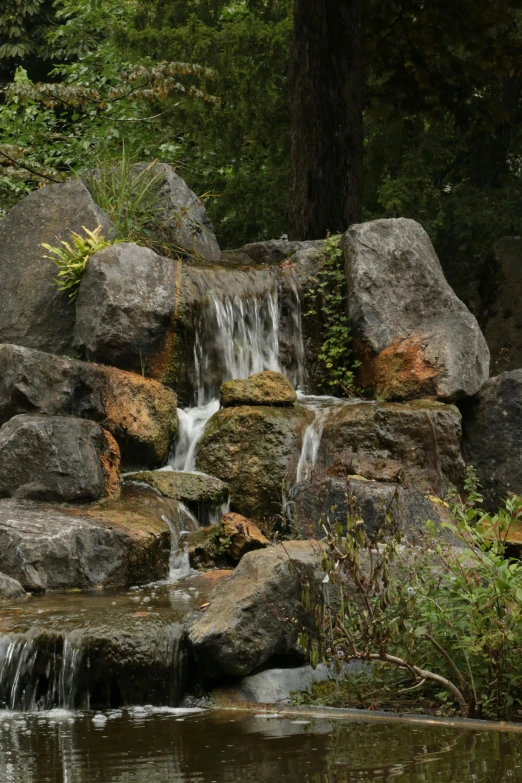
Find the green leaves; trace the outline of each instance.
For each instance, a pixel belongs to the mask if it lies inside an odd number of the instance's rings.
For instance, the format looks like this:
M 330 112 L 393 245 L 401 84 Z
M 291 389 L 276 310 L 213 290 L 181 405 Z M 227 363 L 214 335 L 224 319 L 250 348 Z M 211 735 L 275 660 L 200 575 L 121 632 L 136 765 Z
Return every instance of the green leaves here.
M 354 370 L 360 363 L 352 359 L 352 340 L 347 316 L 346 285 L 342 253 L 339 236 L 329 236 L 316 258 L 317 270 L 307 283 L 304 298 L 307 309 L 305 317 L 318 319 L 321 325 L 321 336 L 322 342 L 318 354 L 318 386 L 323 391 L 341 396 L 351 396 L 354 392 Z
M 42 247 L 50 254 L 42 257 L 53 261 L 59 269 L 58 274 L 54 281 L 59 291 L 69 291 L 69 299 L 74 300 L 77 296 L 80 284 L 89 259 L 91 255 L 118 241 L 107 241 L 101 234 L 102 226 L 98 226 L 94 231 L 82 227 L 85 237 L 75 232 L 71 232 L 72 246 L 68 241 L 61 240 L 59 246 L 52 246 L 46 243 L 42 243 Z

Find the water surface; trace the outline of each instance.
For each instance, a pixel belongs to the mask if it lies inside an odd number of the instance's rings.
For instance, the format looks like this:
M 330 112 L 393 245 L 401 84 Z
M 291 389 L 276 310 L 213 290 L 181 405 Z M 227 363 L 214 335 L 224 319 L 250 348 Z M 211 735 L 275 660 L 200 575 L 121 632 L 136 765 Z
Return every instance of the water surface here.
M 348 722 L 309 718 L 269 717 L 222 711 L 192 712 L 170 709 L 135 708 L 127 710 L 75 713 L 60 710 L 36 714 L 0 713 L 0 781 L 8 783 L 237 783 L 349 783 L 353 781 L 417 783 L 499 783 L 522 780 L 522 737 L 515 734 L 368 722 Z

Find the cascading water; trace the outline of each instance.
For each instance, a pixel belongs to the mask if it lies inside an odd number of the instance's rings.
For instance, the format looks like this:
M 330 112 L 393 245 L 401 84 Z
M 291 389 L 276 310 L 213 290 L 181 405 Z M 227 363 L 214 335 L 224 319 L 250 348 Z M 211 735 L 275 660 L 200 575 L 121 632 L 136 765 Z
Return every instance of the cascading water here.
M 230 279 L 230 288 L 235 283 L 236 293 L 224 290 L 211 290 L 206 293 L 195 326 L 194 349 L 194 388 L 195 406 L 179 411 L 179 433 L 175 451 L 169 464 L 175 470 L 194 471 L 198 446 L 209 418 L 219 409 L 219 388 L 225 380 L 245 378 L 264 370 L 284 371 L 280 359 L 280 323 L 279 278 L 277 272 L 263 267 L 258 270 L 235 270 L 235 277 Z M 295 347 L 296 377 L 290 379 L 298 384 L 304 380 L 304 349 L 301 325 L 300 303 L 296 285 L 292 280 L 292 336 Z

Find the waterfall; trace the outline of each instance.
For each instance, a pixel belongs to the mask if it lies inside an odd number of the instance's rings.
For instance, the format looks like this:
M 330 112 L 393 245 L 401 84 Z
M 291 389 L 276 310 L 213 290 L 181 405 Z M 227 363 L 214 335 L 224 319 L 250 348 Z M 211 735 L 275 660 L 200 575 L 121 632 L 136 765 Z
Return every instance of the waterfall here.
M 322 408 L 317 408 L 314 412 L 314 419 L 308 426 L 304 433 L 300 457 L 297 468 L 296 483 L 303 481 L 308 481 L 316 464 L 324 426 L 328 413 L 328 407 Z
M 280 358 L 280 311 L 279 278 L 277 270 L 262 268 L 259 269 L 225 270 L 218 286 L 216 279 L 210 275 L 207 285 L 215 287 L 206 291 L 195 323 L 194 352 L 194 391 L 195 407 L 179 411 L 179 435 L 170 464 L 176 470 L 194 471 L 198 446 L 209 418 L 219 409 L 219 388 L 225 380 L 245 378 L 264 370 L 284 371 Z M 301 312 L 299 296 L 296 284 L 292 277 L 291 282 L 291 338 L 294 348 L 294 358 L 298 368 L 293 382 L 304 383 L 304 348 L 301 324 Z

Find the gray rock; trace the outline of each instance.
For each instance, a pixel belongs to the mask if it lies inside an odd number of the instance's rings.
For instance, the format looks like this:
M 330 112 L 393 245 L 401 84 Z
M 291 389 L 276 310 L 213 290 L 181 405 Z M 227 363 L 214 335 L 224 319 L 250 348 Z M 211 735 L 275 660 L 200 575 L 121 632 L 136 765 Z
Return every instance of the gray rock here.
M 119 449 L 113 437 L 96 423 L 86 420 L 67 417 L 49 417 L 33 414 L 12 417 L 0 430 L 0 496 L 14 496 L 20 498 L 66 501 L 90 501 L 105 497 L 115 496 L 119 491 Z
M 177 398 L 174 392 L 151 379 L 112 368 L 58 357 L 35 350 L 12 345 L 0 345 L 0 426 L 16 414 L 29 413 L 69 416 L 94 420 L 114 436 L 120 447 L 124 464 L 130 467 L 153 467 L 163 464 L 169 453 L 172 440 L 177 430 Z
M 488 510 L 494 512 L 510 492 L 522 495 L 522 368 L 491 378 L 483 387 L 476 397 L 461 404 L 463 419 L 463 453 L 466 460 L 476 468 L 485 499 L 485 505 Z
M 364 521 L 367 534 L 378 537 L 388 516 L 393 525 L 398 525 L 405 539 L 414 544 L 424 532 L 428 521 L 434 522 L 438 526 L 450 520 L 449 510 L 442 500 L 434 495 L 426 494 L 412 487 L 404 487 L 397 484 L 365 480 L 359 477 L 324 476 L 308 482 L 299 482 L 290 490 L 287 511 L 294 529 L 301 538 L 322 538 L 325 534 L 323 524 L 333 527 L 340 521 L 345 531 L 348 516 L 356 516 Z
M 309 580 L 312 590 L 317 589 L 323 577 L 321 562 L 323 550 L 321 545 L 312 541 L 290 541 L 283 545 L 247 553 L 231 575 L 219 581 L 209 599 L 210 605 L 191 627 L 189 635 L 202 676 L 209 679 L 227 676 L 245 676 L 265 665 L 276 656 L 296 660 L 304 656 L 296 641 L 296 627 L 310 621 L 305 612 L 301 600 L 301 579 Z M 289 569 L 289 557 L 295 565 Z M 296 619 L 297 626 L 291 620 Z
M 303 251 L 316 251 L 323 244 L 323 240 L 307 241 L 293 241 L 282 239 L 277 240 L 271 240 L 247 244 L 238 250 L 232 251 L 226 254 L 228 256 L 238 256 L 239 259 L 243 255 L 248 258 L 248 263 L 256 262 L 254 263 L 273 265 L 281 263 L 290 257 Z
M 203 204 L 182 178 L 177 175 L 170 165 L 158 163 L 153 168 L 154 174 L 159 174 L 159 189 L 155 199 L 153 223 L 157 224 L 154 230 L 157 241 L 165 240 L 198 259 L 211 262 L 219 262 L 221 253 L 214 231 Z M 149 164 L 138 164 L 133 167 L 134 172 L 140 172 Z
M 5 600 L 15 600 L 25 598 L 26 594 L 20 582 L 0 572 L 0 599 Z
M 127 243 L 111 246 L 91 256 L 88 266 L 81 283 L 76 305 L 76 323 L 74 339 L 75 348 L 84 352 L 87 359 L 115 366 L 123 369 L 140 372 L 147 363 L 154 360 L 164 349 L 175 308 L 176 272 L 178 262 L 158 255 L 150 249 Z
M 425 396 L 450 401 L 476 394 L 489 375 L 489 350 L 475 318 L 457 297 L 445 279 L 442 269 L 428 236 L 422 227 L 413 220 L 401 219 L 379 220 L 352 226 L 345 234 L 342 241 L 348 285 L 349 316 L 368 374 L 373 375 L 378 396 L 384 399 L 408 399 Z
M 72 353 L 72 341 L 75 319 L 75 309 L 66 292 L 59 292 L 53 281 L 58 269 L 52 261 L 42 257 L 48 253 L 40 245 L 45 242 L 55 247 L 62 240 L 69 241 L 71 232 L 82 233 L 83 225 L 91 231 L 101 224 L 106 236 L 111 232 L 110 221 L 94 202 L 85 186 L 77 179 L 60 184 L 51 185 L 33 192 L 11 210 L 0 222 L 0 279 L 2 283 L 2 306 L 0 310 L 0 343 L 14 343 L 59 354 Z
M 338 521 L 345 526 L 349 516 L 361 517 L 364 521 L 368 535 L 376 535 L 384 524 L 387 513 L 398 519 L 399 502 L 398 497 L 398 485 L 366 480 L 361 478 L 326 476 L 318 480 L 300 482 L 290 489 L 287 511 L 291 518 L 293 528 L 304 538 L 321 538 L 325 535 L 323 524 L 334 526 Z
M 277 668 L 267 670 L 242 679 L 240 683 L 234 689 L 242 700 L 252 703 L 279 704 L 290 702 L 292 694 L 296 692 L 311 693 L 313 684 L 327 681 L 330 677 L 329 668 L 324 664 L 319 664 L 315 670 L 310 665 L 285 669 Z M 361 663 L 356 666 L 357 670 L 361 668 Z
M 364 477 L 389 481 L 395 473 L 403 485 L 444 496 L 450 484 L 459 485 L 464 477 L 464 463 L 460 451 L 461 431 L 461 415 L 455 406 L 424 400 L 415 400 L 408 403 L 385 402 L 371 403 L 364 402 L 334 406 L 330 410 L 324 424 L 318 455 L 317 466 L 320 471 L 335 471 L 339 475 L 358 473 Z M 396 470 L 399 464 L 403 470 Z
M 125 476 L 126 482 L 136 482 L 146 484 L 161 493 L 164 497 L 180 501 L 195 515 L 200 525 L 207 525 L 218 521 L 229 498 L 229 490 L 226 484 L 217 478 L 201 473 L 194 473 L 181 471 L 160 470 L 156 471 L 144 471 L 136 473 L 130 473 Z
M 170 535 L 168 524 L 162 518 L 161 509 L 147 516 L 140 507 L 137 511 L 122 508 L 119 502 L 86 509 L 50 506 L 41 503 L 5 499 L 0 501 L 0 570 L 8 576 L 19 581 L 25 590 L 35 592 L 76 588 L 89 589 L 137 584 L 166 578 L 169 569 Z

